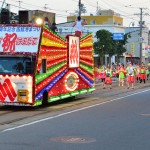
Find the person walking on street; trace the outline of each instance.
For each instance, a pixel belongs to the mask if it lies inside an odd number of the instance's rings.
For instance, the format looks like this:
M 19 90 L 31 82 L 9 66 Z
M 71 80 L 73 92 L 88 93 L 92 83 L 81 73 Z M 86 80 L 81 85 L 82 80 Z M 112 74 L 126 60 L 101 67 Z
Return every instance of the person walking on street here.
M 145 66 L 146 65 L 142 64 L 140 75 L 140 83 L 142 83 L 142 80 L 145 84 L 146 80 L 146 71 Z
M 105 66 L 101 66 L 103 67 L 101 68 L 99 74 L 99 78 L 100 78 L 102 83 L 103 89 L 105 89 L 105 85 L 106 71 Z
M 125 69 L 123 64 L 121 64 L 120 67 L 119 71 L 118 69 L 119 79 L 119 84 L 118 84 L 120 87 L 120 83 L 123 87 L 124 85 L 124 81 L 126 74 L 126 69 Z
M 149 71 L 147 66 L 146 68 L 146 77 L 147 81 L 149 77 Z
M 106 75 L 105 82 L 104 82 L 106 86 L 107 83 L 110 87 L 111 90 L 112 88 L 112 69 L 108 66 L 106 69 Z
M 136 75 L 136 79 L 137 83 L 140 82 L 140 77 L 141 67 L 138 65 L 137 64 L 135 69 Z
M 72 26 L 73 27 L 75 27 L 75 36 L 80 37 L 82 36 L 82 30 L 83 26 L 87 24 L 85 19 L 82 21 L 80 16 L 78 16 L 77 19 L 78 20 L 74 22 Z
M 135 78 L 135 70 L 132 64 L 131 62 L 127 68 L 127 84 L 128 88 L 127 86 L 128 90 L 130 87 L 130 83 L 133 90 L 134 88 L 134 84 L 135 80 L 134 82 Z

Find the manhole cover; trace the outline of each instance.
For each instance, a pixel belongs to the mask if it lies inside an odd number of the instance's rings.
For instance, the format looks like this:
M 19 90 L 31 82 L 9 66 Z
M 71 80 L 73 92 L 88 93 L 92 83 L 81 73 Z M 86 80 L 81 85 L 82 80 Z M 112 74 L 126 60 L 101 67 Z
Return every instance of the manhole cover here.
M 96 140 L 92 138 L 83 137 L 71 136 L 67 136 L 65 137 L 61 137 L 51 138 L 50 140 L 55 142 L 68 143 L 89 143 L 97 141 Z

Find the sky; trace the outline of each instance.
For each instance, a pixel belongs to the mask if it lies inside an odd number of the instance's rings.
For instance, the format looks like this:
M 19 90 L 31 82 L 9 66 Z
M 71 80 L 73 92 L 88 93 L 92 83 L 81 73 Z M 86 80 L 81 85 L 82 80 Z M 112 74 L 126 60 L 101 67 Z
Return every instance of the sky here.
M 124 24 L 123 25 L 127 27 L 131 27 L 133 22 L 137 27 L 139 25 L 140 17 L 140 8 L 142 8 L 142 17 L 144 22 L 145 20 L 145 25 L 149 27 L 150 29 L 150 0 L 81 0 L 81 2 L 85 7 L 87 12 L 81 15 L 85 15 L 96 14 L 96 9 L 106 10 L 110 9 L 116 11 L 114 12 L 119 13 L 124 20 Z M 78 10 L 78 6 L 79 0 L 4 0 L 12 7 L 10 7 L 12 11 L 17 13 L 19 9 L 37 10 L 45 10 L 47 11 L 56 13 L 56 23 L 60 23 L 68 21 L 67 20 L 67 16 L 71 15 L 76 12 L 74 10 Z M 0 7 L 1 5 L 3 0 L 0 0 Z M 19 4 L 20 4 L 20 8 L 19 8 Z

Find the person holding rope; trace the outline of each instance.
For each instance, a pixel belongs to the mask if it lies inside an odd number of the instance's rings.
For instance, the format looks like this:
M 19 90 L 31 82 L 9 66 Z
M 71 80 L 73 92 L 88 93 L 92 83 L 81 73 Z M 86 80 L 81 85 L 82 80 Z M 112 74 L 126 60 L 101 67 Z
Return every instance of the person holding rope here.
M 85 19 L 82 21 L 80 16 L 78 16 L 77 19 L 78 20 L 74 22 L 72 26 L 73 27 L 75 27 L 75 36 L 80 37 L 82 36 L 82 30 L 83 26 L 87 24 L 87 23 Z

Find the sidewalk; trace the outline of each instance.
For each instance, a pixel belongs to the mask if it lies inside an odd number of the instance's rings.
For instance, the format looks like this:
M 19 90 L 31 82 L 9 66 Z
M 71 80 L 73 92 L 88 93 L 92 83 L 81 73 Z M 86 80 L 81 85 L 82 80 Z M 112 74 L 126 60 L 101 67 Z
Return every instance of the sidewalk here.
M 138 90 L 150 87 L 150 78 L 148 81 L 147 79 L 145 85 L 142 81 L 142 83 L 135 83 L 134 89 L 131 88 L 127 89 L 127 85 L 125 81 L 124 86 L 118 86 L 118 79 L 116 78 L 114 79 L 113 77 L 112 89 L 110 89 L 109 85 L 104 86 L 107 88 L 103 89 L 103 88 L 101 80 L 97 81 L 95 84 L 95 88 L 96 90 L 94 92 L 78 96 L 82 98 L 83 97 L 95 100 L 97 100 L 95 99 L 103 101 L 107 99 L 115 98 L 120 95 L 121 95 L 121 96 L 130 94 L 138 91 Z
M 143 85 L 143 86 L 150 85 L 150 77 L 148 81 L 147 79 L 145 85 L 142 81 L 142 83 L 137 83 L 136 80 L 134 86 L 135 84 L 135 88 L 139 86 L 140 84 L 140 86 Z M 114 87 L 118 86 L 119 89 L 120 88 L 122 87 L 120 87 L 118 85 L 118 78 L 114 77 L 112 79 L 113 84 L 112 82 L 112 87 Z M 95 85 L 96 87 L 100 85 L 102 85 L 102 83 L 100 79 L 99 80 L 95 80 Z M 127 87 L 126 81 L 125 79 L 124 86 L 123 87 Z M 106 87 L 109 87 L 109 85 L 106 85 Z

